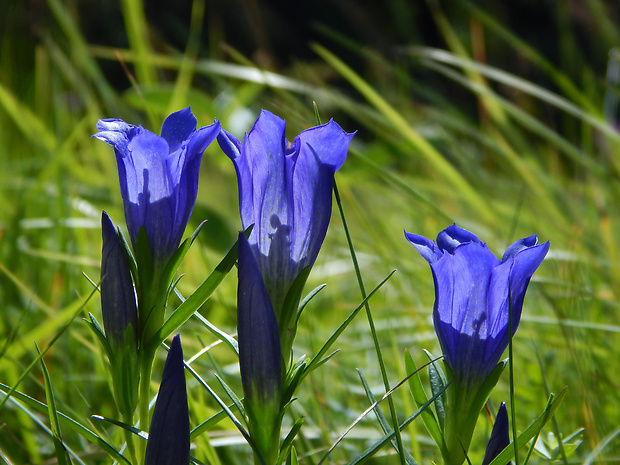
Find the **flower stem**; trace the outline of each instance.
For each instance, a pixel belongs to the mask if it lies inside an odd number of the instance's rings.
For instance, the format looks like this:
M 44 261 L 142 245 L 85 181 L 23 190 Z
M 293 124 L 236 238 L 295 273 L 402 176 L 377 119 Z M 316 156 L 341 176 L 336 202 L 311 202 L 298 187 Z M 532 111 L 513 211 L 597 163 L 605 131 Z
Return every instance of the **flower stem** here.
M 149 431 L 150 421 L 150 414 L 149 410 L 150 398 L 150 384 L 154 355 L 154 351 L 148 349 L 140 353 L 140 376 L 139 399 L 139 425 L 141 430 L 147 432 Z M 140 441 L 140 445 L 138 449 L 139 459 L 136 463 L 143 464 L 146 451 L 146 441 Z

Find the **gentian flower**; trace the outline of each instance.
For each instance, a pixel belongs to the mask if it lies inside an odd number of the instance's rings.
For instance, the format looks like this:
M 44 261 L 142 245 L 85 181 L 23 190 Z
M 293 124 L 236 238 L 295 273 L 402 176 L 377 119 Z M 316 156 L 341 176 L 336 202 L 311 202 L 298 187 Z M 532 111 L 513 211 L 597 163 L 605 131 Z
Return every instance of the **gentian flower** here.
M 263 110 L 250 132 L 245 137 L 242 143 L 223 129 L 218 138 L 219 146 L 233 162 L 237 173 L 241 219 L 244 230 L 254 224 L 249 240 L 275 311 L 281 334 L 294 332 L 297 299 L 292 299 L 294 308 L 284 309 L 284 303 L 291 286 L 304 269 L 309 269 L 313 265 L 325 237 L 331 214 L 334 173 L 344 164 L 352 134 L 347 134 L 333 120 L 326 124 L 303 131 L 290 144 L 285 137 L 286 121 L 268 112 Z M 288 345 L 288 341 L 283 342 L 283 352 Z
M 281 418 L 280 412 L 282 381 L 282 356 L 278 326 L 272 304 L 268 294 L 255 257 L 250 245 L 244 234 L 240 232 L 238 242 L 238 316 L 237 321 L 240 370 L 244 394 L 244 399 L 250 432 L 256 448 L 266 463 L 275 463 L 279 449 L 279 439 Z
M 183 354 L 179 335 L 175 335 L 171 344 L 163 371 L 162 379 L 152 418 L 146 450 L 145 465 L 177 465 L 190 464 L 190 434 L 188 404 L 184 369 Z
M 405 233 L 407 239 L 430 264 L 435 284 L 435 302 L 433 315 L 434 325 L 446 362 L 459 386 L 471 388 L 481 385 L 495 368 L 509 341 L 509 311 L 512 317 L 512 329 L 513 335 L 519 326 L 524 298 L 530 279 L 545 257 L 549 249 L 549 243 L 538 244 L 535 235 L 517 241 L 508 248 L 500 261 L 474 233 L 453 225 L 438 234 L 436 243 L 419 235 Z
M 505 402 L 502 402 L 498 410 L 489 441 L 488 441 L 482 465 L 488 465 L 510 444 L 509 431 L 509 424 L 508 415 Z
M 465 461 L 466 455 L 480 411 L 497 382 L 505 364 L 498 363 L 509 342 L 509 327 L 513 335 L 519 325 L 524 298 L 530 279 L 545 257 L 549 249 L 549 243 L 537 244 L 536 236 L 527 237 L 513 243 L 499 260 L 476 235 L 453 224 L 438 234 L 436 243 L 422 236 L 405 232 L 406 237 L 430 264 L 435 284 L 434 324 L 451 380 L 444 401 L 447 405 L 444 410 L 442 454 L 447 465 L 460 465 Z
M 155 266 L 164 266 L 179 246 L 196 199 L 200 164 L 203 152 L 220 132 L 220 122 L 196 130 L 196 119 L 188 107 L 170 115 L 162 125 L 161 137 L 139 126 L 131 125 L 119 119 L 100 119 L 97 124 L 98 132 L 93 136 L 114 147 L 117 161 L 121 192 L 124 204 L 125 217 L 134 250 L 140 228 L 145 228 Z
M 113 348 L 117 349 L 123 346 L 128 329 L 133 333 L 132 343 L 137 340 L 137 314 L 136 297 L 127 257 L 114 226 L 105 210 L 102 214 L 102 235 L 103 239 L 101 273 L 101 303 L 104 328 L 107 338 Z

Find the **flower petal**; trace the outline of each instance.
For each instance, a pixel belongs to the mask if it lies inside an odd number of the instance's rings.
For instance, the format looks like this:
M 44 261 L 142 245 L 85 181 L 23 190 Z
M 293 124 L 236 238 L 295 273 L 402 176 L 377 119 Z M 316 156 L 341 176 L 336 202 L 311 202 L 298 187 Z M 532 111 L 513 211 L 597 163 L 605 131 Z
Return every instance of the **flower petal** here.
M 192 113 L 189 106 L 186 108 L 173 113 L 167 117 L 162 126 L 161 137 L 166 140 L 169 146 L 170 152 L 174 152 L 180 148 L 181 144 L 189 139 L 192 134 L 196 131 L 197 120 Z
M 537 244 L 537 235 L 533 235 L 528 237 L 518 240 L 509 246 L 505 252 L 502 258 L 502 262 L 507 260 L 516 256 L 520 251 L 533 246 Z
M 405 237 L 428 262 L 432 263 L 437 260 L 443 255 L 442 251 L 438 248 L 434 242 L 422 236 L 415 234 L 409 233 L 405 231 Z
M 459 245 L 472 242 L 482 244 L 482 242 L 477 236 L 470 232 L 453 224 L 438 234 L 437 240 L 437 244 L 440 250 L 445 251 L 452 254 Z

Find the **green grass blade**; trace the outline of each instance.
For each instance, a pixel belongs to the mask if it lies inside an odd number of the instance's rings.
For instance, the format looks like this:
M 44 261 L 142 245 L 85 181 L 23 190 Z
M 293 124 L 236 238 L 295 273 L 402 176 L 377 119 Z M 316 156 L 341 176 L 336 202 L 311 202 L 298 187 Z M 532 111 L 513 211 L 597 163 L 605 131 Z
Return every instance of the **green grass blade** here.
M 384 433 L 385 434 L 390 434 L 393 430 L 389 425 L 379 406 L 374 409 L 375 414 Z M 362 370 L 357 369 L 358 373 L 368 400 L 373 405 L 376 401 L 366 380 L 361 371 Z M 413 457 L 408 450 L 404 449 L 404 453 L 407 465 L 417 465 L 417 463 Z M 398 445 L 394 438 L 390 441 L 397 454 L 398 452 Z
M 378 440 L 352 461 L 347 464 L 350 465 L 357 465 L 363 463 L 370 458 L 386 445 L 385 444 L 395 436 L 395 432 L 393 431 Z M 443 394 L 443 391 L 437 394 L 430 399 L 422 406 L 402 423 L 399 425 L 399 430 L 403 429 L 407 426 L 414 420 L 419 417 L 422 412 L 428 408 L 436 399 L 439 395 Z M 376 406 L 374 405 L 364 413 L 370 412 L 369 411 Z M 385 396 L 376 403 L 376 404 L 383 400 Z M 334 448 L 332 447 L 328 453 Z M 321 465 L 323 459 L 319 464 Z
M 66 425 L 88 441 L 104 450 L 108 455 L 123 464 L 130 465 L 132 464 L 113 447 L 96 434 L 73 419 L 59 412 L 58 417 L 59 421 Z M 47 405 L 36 400 L 29 396 L 0 383 L 0 391 L 7 393 L 12 392 L 12 397 L 44 414 L 48 411 Z
M 326 49 L 315 44 L 311 47 L 319 56 L 335 69 L 348 81 L 367 99 L 369 103 L 377 109 L 411 145 L 446 181 L 463 198 L 468 201 L 471 207 L 486 221 L 492 223 L 496 220 L 489 208 L 488 204 L 458 171 L 455 167 L 450 164 L 439 151 L 438 151 L 411 126 L 398 111 L 383 98 L 377 92 L 369 83 L 365 81 L 347 65 Z
M 334 179 L 333 189 L 336 201 L 340 214 L 344 229 L 345 234 L 362 298 L 365 300 L 367 296 L 359 264 L 351 236 L 338 190 L 336 181 Z M 364 305 L 371 334 L 374 345 L 383 383 L 386 391 L 390 391 L 390 385 L 384 359 L 369 303 L 367 300 Z M 401 464 L 405 465 L 406 461 L 404 451 L 404 447 L 398 424 L 398 418 L 393 400 L 390 396 L 388 402 L 392 421 L 394 428 Z
M 62 439 L 62 435 L 59 423 L 55 398 L 50 377 L 43 358 L 40 358 L 40 362 L 44 383 L 45 394 L 47 403 L 48 416 L 50 420 L 50 427 L 52 434 L 57 459 L 59 465 L 70 465 L 71 461 Z

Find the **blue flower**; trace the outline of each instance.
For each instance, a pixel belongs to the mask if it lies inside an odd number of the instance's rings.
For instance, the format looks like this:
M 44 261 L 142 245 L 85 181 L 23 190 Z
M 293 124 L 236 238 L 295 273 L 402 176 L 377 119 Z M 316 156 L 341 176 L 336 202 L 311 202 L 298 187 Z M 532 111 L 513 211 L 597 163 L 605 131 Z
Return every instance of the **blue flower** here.
M 291 285 L 304 269 L 313 265 L 325 237 L 331 213 L 334 174 L 345 161 L 349 144 L 353 134 L 347 134 L 333 120 L 326 124 L 303 131 L 290 144 L 285 137 L 286 122 L 273 114 L 263 110 L 252 129 L 241 142 L 224 130 L 217 138 L 222 149 L 233 162 L 237 173 L 241 218 L 244 229 L 254 225 L 249 241 L 257 260 L 259 268 L 272 301 L 278 322 L 283 323 L 283 304 Z
M 495 368 L 509 342 L 509 309 L 512 316 L 513 335 L 519 325 L 525 293 L 531 277 L 542 262 L 549 249 L 549 243 L 537 244 L 536 236 L 527 237 L 511 244 L 500 261 L 477 236 L 453 224 L 439 234 L 436 243 L 421 236 L 405 232 L 406 237 L 430 264 L 435 284 L 434 326 L 447 364 L 451 370 L 458 387 L 470 389 L 478 388 Z
M 200 164 L 203 152 L 220 132 L 220 122 L 196 130 L 196 119 L 189 108 L 171 114 L 163 123 L 161 136 L 118 119 L 99 120 L 97 124 L 98 132 L 93 136 L 114 147 L 117 161 L 121 192 L 124 204 L 126 224 L 135 250 L 139 229 L 144 226 L 149 241 L 152 257 L 156 264 L 165 264 L 179 246 L 196 199 Z
M 510 444 L 509 431 L 509 424 L 508 415 L 505 403 L 503 401 L 498 410 L 489 441 L 488 441 L 482 465 L 488 465 Z
M 257 450 L 266 463 L 274 463 L 279 449 L 279 439 L 281 419 L 282 357 L 278 326 L 272 304 L 250 245 L 244 234 L 240 232 L 238 242 L 238 315 L 237 322 L 240 371 L 244 394 L 244 401 L 249 423 L 250 434 Z
M 254 255 L 248 241 L 243 233 L 239 233 L 238 248 L 238 316 L 237 321 L 239 348 L 240 368 L 245 398 L 251 400 L 256 397 L 262 403 L 270 398 L 279 398 L 282 374 L 282 356 L 280 348 L 279 332 L 275 314 Z
M 146 451 L 145 465 L 178 465 L 189 464 L 190 458 L 190 438 L 189 417 L 182 348 L 179 335 L 175 335 L 171 344 L 163 371 L 162 380 L 159 390 L 153 414 Z
M 130 326 L 133 334 L 132 342 L 137 340 L 137 310 L 135 293 L 127 256 L 120 241 L 118 234 L 113 224 L 105 211 L 102 214 L 102 234 L 103 238 L 101 272 L 101 303 L 104 327 L 107 338 L 113 348 L 117 349 L 123 346 L 126 334 Z

